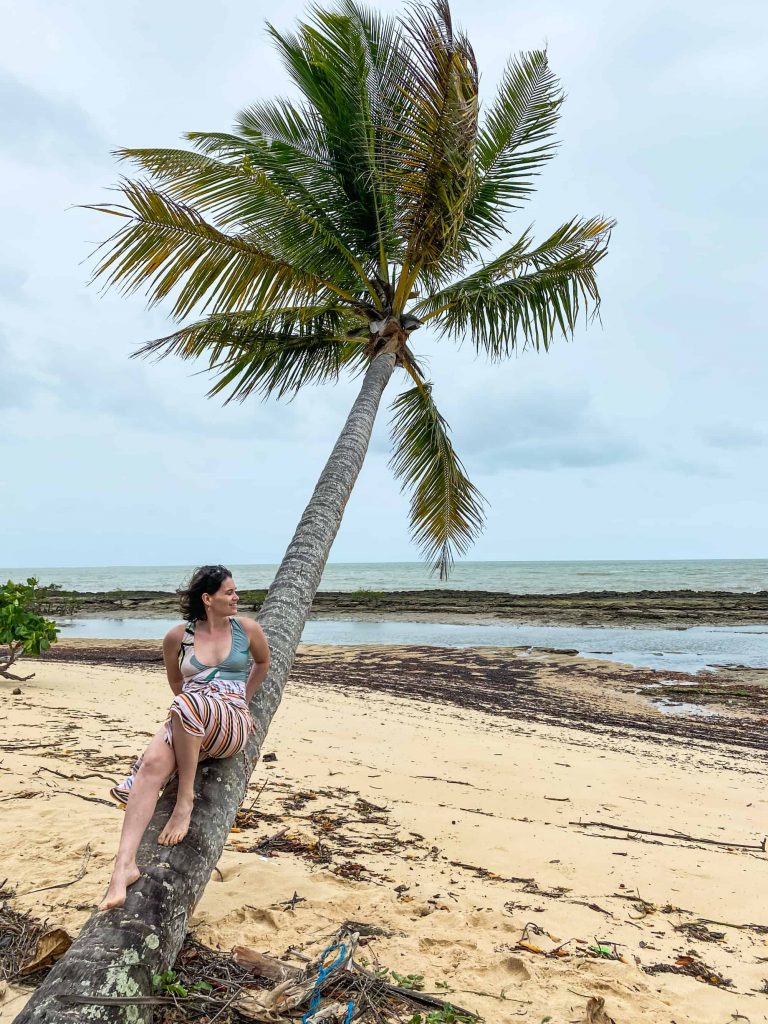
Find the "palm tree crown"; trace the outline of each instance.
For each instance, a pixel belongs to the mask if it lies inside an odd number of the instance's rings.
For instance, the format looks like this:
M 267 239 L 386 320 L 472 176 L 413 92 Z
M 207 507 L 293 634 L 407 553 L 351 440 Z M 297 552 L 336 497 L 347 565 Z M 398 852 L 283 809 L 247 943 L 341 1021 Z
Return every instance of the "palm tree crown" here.
M 177 320 L 198 316 L 168 336 L 145 344 L 136 354 L 207 359 L 216 379 L 210 393 L 242 400 L 252 394 L 290 396 L 305 384 L 335 380 L 343 369 L 359 373 L 381 349 L 392 350 L 411 383 L 394 401 L 392 470 L 411 493 L 411 529 L 422 550 L 443 576 L 482 528 L 484 501 L 465 473 L 408 339 L 415 328 L 428 323 L 444 338 L 470 338 L 478 350 L 497 361 L 526 346 L 547 349 L 555 334 L 571 335 L 580 312 L 593 315 L 600 305 L 595 268 L 606 252 L 611 222 L 601 217 L 570 220 L 537 245 L 528 230 L 510 244 L 505 218 L 531 195 L 537 175 L 556 150 L 553 135 L 563 97 L 543 50 L 510 59 L 493 102 L 480 117 L 476 60 L 466 35 L 454 28 L 447 0 L 413 5 L 400 17 L 382 16 L 351 0 L 338 0 L 334 9 L 314 8 L 294 34 L 268 31 L 302 99 L 260 101 L 240 113 L 232 133 L 187 133 L 190 149 L 121 149 L 117 155 L 137 166 L 145 176 L 120 182 L 121 203 L 92 207 L 122 218 L 119 228 L 101 247 L 95 276 L 128 292 L 145 290 L 153 304 L 170 295 Z

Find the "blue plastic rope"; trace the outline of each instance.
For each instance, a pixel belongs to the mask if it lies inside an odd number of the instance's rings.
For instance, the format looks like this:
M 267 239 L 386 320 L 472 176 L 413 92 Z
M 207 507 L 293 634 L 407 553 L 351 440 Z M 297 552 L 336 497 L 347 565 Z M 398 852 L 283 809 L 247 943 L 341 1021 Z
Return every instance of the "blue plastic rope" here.
M 318 1010 L 321 998 L 320 988 L 325 979 L 338 967 L 343 963 L 346 957 L 346 947 L 344 943 L 328 946 L 321 958 L 319 970 L 314 986 L 309 1009 L 302 1018 L 302 1024 L 308 1024 L 309 1020 Z M 331 966 L 325 967 L 324 963 L 329 954 L 338 949 L 341 950 Z M 343 1024 L 350 1024 L 354 1008 L 354 1001 L 349 1001 L 346 1017 Z

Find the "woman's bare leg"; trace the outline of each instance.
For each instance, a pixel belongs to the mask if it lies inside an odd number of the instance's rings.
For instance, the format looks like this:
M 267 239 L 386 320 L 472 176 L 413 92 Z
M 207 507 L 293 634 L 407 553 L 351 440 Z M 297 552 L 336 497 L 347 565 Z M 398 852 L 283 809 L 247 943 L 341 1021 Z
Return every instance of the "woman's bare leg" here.
M 169 846 L 179 844 L 187 834 L 194 802 L 194 781 L 199 760 L 202 737 L 186 732 L 178 715 L 174 713 L 172 717 L 172 738 L 178 776 L 178 788 L 175 807 L 165 827 L 158 838 L 158 843 Z
M 132 786 L 126 807 L 124 820 L 115 865 L 106 896 L 98 909 L 103 911 L 124 905 L 127 887 L 141 876 L 135 858 L 138 847 L 156 806 L 160 791 L 175 769 L 175 752 L 164 741 L 165 730 L 164 726 L 154 737 L 146 750 L 142 764 Z

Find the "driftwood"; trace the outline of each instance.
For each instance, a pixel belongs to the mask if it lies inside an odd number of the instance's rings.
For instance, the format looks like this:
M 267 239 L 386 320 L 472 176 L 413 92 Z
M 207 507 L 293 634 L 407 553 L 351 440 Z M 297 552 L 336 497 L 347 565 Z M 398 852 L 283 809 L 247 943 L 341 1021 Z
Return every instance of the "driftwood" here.
M 286 980 L 295 980 L 302 976 L 304 972 L 301 968 L 295 967 L 275 958 L 244 946 L 235 946 L 232 951 L 232 955 L 235 962 L 255 976 L 277 982 L 282 982 Z
M 87 844 L 79 872 L 73 879 L 65 882 L 57 883 L 30 890 L 17 894 L 19 896 L 27 896 L 34 893 L 67 887 L 79 881 L 85 876 L 92 851 L 89 843 Z
M 679 832 L 667 833 L 657 832 L 597 821 L 592 822 L 570 821 L 568 824 L 583 828 L 599 828 L 624 832 L 639 835 L 643 835 L 661 838 L 668 838 L 680 841 L 699 843 L 733 849 L 740 849 L 767 852 L 768 837 L 764 837 L 760 844 L 744 844 L 691 836 Z

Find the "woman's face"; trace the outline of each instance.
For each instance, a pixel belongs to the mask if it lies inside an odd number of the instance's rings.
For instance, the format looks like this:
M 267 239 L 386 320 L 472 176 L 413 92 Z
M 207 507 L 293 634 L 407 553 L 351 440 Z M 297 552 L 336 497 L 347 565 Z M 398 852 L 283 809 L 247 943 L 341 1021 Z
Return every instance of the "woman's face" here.
M 229 576 L 221 584 L 218 590 L 212 594 L 203 594 L 203 601 L 208 613 L 217 616 L 231 616 L 237 614 L 238 597 L 234 580 Z

